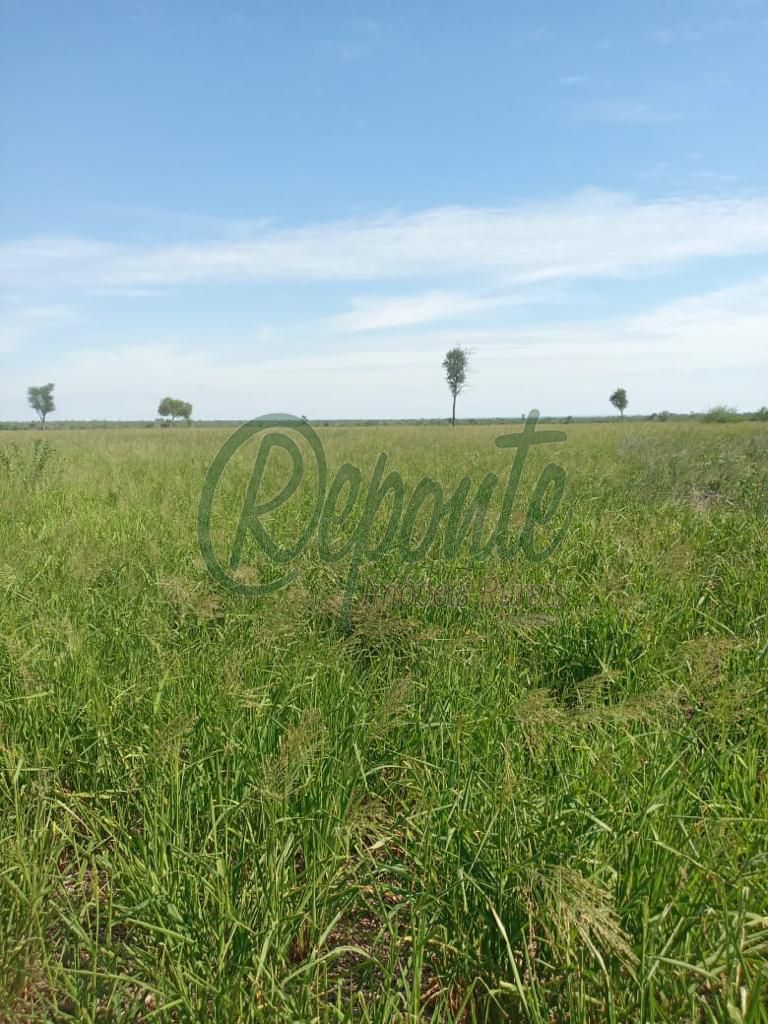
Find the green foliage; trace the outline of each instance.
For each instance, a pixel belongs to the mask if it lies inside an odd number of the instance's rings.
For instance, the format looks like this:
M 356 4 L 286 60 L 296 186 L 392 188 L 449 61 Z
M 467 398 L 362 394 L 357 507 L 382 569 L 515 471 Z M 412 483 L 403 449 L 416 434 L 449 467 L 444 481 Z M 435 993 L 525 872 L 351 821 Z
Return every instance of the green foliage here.
M 160 402 L 158 408 L 158 414 L 162 417 L 168 417 L 172 425 L 176 418 L 184 418 L 189 424 L 192 413 L 192 405 L 187 402 L 169 397 L 165 397 Z
M 38 416 L 44 430 L 47 416 L 56 409 L 53 396 L 54 384 L 49 383 L 42 386 L 30 386 L 28 389 L 28 403 Z
M 11 482 L 19 482 L 27 486 L 35 486 L 42 480 L 55 453 L 55 447 L 45 440 L 35 439 L 29 450 L 13 442 L 0 448 L 0 481 Z
M 253 603 L 217 589 L 201 565 L 193 524 L 204 474 L 229 431 L 73 430 L 57 434 L 55 457 L 28 432 L 0 436 L 0 1021 L 344 1022 L 474 1024 L 766 1021 L 768 969 L 768 785 L 768 635 L 768 426 L 747 421 L 722 426 L 634 422 L 630 433 L 573 422 L 556 460 L 566 468 L 571 527 L 561 548 L 548 563 L 432 559 L 409 567 L 392 556 L 367 566 L 349 622 L 341 614 L 344 567 L 327 566 L 308 548 L 293 587 Z M 502 471 L 509 459 L 493 445 L 498 426 L 322 428 L 330 473 L 349 461 L 368 474 L 383 449 L 409 482 L 428 474 L 448 485 Z M 234 472 L 222 529 L 235 530 L 253 463 L 245 456 Z M 306 508 L 281 507 L 274 536 L 297 537 Z M 532 451 L 524 493 L 552 454 Z
M 461 347 L 455 347 L 447 352 L 443 362 L 446 378 L 452 398 L 452 423 L 455 427 L 455 417 L 456 399 L 465 387 L 470 351 Z
M 714 423 L 725 423 L 738 421 L 740 418 L 738 411 L 732 407 L 724 405 L 718 405 L 711 408 L 701 416 L 703 422 Z
M 611 395 L 609 399 L 611 403 L 620 413 L 623 419 L 624 412 L 628 404 L 628 399 L 626 390 L 623 388 L 617 388 Z

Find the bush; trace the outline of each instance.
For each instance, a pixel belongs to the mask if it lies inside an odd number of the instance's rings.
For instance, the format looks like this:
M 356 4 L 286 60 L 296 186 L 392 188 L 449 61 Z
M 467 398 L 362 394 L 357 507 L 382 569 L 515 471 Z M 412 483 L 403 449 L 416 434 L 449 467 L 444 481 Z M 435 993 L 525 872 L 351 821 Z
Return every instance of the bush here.
M 718 405 L 709 409 L 702 417 L 703 422 L 723 423 L 736 421 L 741 418 L 738 412 L 734 407 L 723 405 Z

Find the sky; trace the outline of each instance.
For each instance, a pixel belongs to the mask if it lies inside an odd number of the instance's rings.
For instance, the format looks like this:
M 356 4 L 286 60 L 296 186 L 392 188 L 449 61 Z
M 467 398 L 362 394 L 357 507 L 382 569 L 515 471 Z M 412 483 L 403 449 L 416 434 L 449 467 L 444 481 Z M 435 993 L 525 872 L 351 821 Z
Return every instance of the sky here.
M 348 0 L 68 0 L 0 0 L 0 420 L 30 419 L 26 387 L 54 381 L 59 419 L 147 419 L 165 394 L 192 402 L 196 418 L 246 419 L 277 411 L 317 418 L 437 417 L 451 414 L 441 363 L 446 350 L 460 344 L 471 350 L 469 383 L 458 404 L 459 416 L 515 416 L 536 407 L 546 416 L 610 414 L 609 394 L 620 385 L 629 393 L 629 413 L 703 410 L 721 402 L 748 411 L 768 404 L 768 0 L 561 0 L 392 0 L 373 4 Z

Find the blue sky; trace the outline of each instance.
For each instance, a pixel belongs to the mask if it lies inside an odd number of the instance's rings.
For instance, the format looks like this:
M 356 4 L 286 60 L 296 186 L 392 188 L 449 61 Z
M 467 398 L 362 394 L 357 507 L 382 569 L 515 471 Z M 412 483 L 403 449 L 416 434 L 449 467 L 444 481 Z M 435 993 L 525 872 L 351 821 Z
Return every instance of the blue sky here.
M 27 419 L 26 385 L 55 381 L 60 418 L 150 417 L 166 392 L 191 401 L 199 418 L 248 418 L 278 409 L 312 417 L 437 416 L 450 412 L 440 365 L 445 349 L 463 343 L 473 351 L 470 386 L 459 405 L 464 416 L 516 415 L 534 405 L 547 414 L 605 413 L 608 393 L 624 385 L 634 412 L 701 409 L 722 401 L 748 410 L 768 403 L 768 0 L 696 0 L 692 2 L 279 2 L 51 2 L 0 0 L 0 419 Z

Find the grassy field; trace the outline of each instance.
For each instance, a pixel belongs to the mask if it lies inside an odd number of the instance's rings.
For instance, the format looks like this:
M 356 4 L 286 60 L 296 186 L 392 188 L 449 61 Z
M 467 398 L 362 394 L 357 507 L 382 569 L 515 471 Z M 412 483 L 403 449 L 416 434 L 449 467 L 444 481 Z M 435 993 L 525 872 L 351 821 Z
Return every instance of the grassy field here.
M 229 433 L 220 429 L 0 434 L 0 1021 L 340 1021 L 714 1022 L 768 1022 L 768 423 L 568 424 L 568 442 L 531 455 L 522 490 L 531 493 L 536 467 L 553 458 L 569 474 L 562 511 L 571 518 L 564 542 L 548 561 L 444 559 L 436 549 L 426 561 L 406 565 L 396 551 L 363 568 L 349 619 L 340 611 L 346 564 L 326 565 L 309 549 L 290 588 L 255 600 L 221 590 L 210 579 L 197 548 L 196 511 L 206 470 Z M 379 451 L 386 451 L 410 487 L 425 473 L 445 483 L 508 468 L 511 455 L 493 448 L 499 426 L 320 428 L 331 469 L 348 459 L 370 473 Z M 234 466 L 219 530 L 231 528 L 250 463 L 246 451 Z

